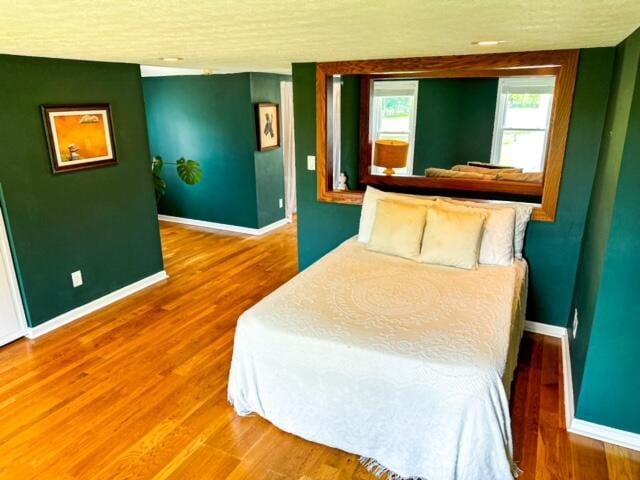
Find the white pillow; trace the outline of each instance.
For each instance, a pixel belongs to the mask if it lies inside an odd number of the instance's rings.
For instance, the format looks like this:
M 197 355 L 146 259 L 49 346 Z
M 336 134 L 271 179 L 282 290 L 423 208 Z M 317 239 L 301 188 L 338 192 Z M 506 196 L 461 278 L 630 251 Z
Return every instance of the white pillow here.
M 431 208 L 426 210 L 426 221 L 420 254 L 418 260 L 425 263 L 468 269 L 477 269 L 479 254 L 484 222 L 487 216 L 478 209 L 451 209 Z
M 514 242 L 514 257 L 517 259 L 523 259 L 522 254 L 524 243 L 527 225 L 530 219 L 534 206 L 530 204 L 511 202 L 489 202 L 481 203 L 476 201 L 462 200 L 456 200 L 449 198 L 441 198 L 441 200 L 454 204 L 461 205 L 465 205 L 477 208 L 499 209 L 507 207 L 514 208 L 516 215 L 515 221 Z
M 387 199 L 378 201 L 375 221 L 370 240 L 367 246 L 367 250 L 408 258 L 414 258 L 420 255 L 422 239 L 425 227 L 427 206 L 408 203 Z
M 508 266 L 513 263 L 514 255 L 514 238 L 516 215 L 515 209 L 510 207 L 496 208 L 482 208 L 482 205 L 471 206 L 454 204 L 450 202 L 439 200 L 437 206 L 440 208 L 457 212 L 478 213 L 482 213 L 486 215 L 486 219 L 483 226 L 483 230 L 480 248 L 479 263 L 482 264 Z
M 384 199 L 392 199 L 407 203 L 423 205 L 435 205 L 435 201 L 438 197 L 394 193 L 390 192 L 385 192 L 367 185 L 363 200 L 360 219 L 358 237 L 358 241 L 364 243 L 369 243 L 376 215 L 377 201 Z
M 522 204 L 513 203 L 511 204 L 505 204 L 513 207 L 516 211 L 516 220 L 514 242 L 514 257 L 518 259 L 523 259 L 523 250 L 527 226 L 533 211 L 534 206 Z

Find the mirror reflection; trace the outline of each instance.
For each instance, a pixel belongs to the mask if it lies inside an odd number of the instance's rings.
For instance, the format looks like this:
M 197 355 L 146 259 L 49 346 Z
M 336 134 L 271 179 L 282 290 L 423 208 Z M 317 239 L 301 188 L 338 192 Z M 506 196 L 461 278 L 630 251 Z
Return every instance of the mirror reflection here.
M 396 76 L 385 76 L 364 80 L 358 75 L 334 76 L 332 100 L 334 176 L 338 186 L 340 172 L 345 172 L 351 185 L 357 185 L 358 172 L 351 159 L 365 156 L 370 174 L 399 177 L 414 176 L 521 182 L 542 184 L 555 83 L 555 76 L 530 76 L 451 78 L 404 78 Z M 368 148 L 361 149 L 360 122 L 368 122 Z

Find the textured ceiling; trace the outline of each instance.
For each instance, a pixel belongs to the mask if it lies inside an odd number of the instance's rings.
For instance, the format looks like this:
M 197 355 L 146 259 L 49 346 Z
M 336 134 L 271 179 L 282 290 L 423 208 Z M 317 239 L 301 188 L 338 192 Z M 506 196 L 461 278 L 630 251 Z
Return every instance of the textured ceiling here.
M 124 62 L 159 65 L 158 57 L 181 57 L 185 60 L 171 66 L 212 69 L 217 72 L 240 71 L 265 71 L 288 72 L 292 62 L 460 54 L 496 51 L 519 51 L 616 45 L 640 25 L 640 0 L 304 0 L 169 0 L 163 1 L 141 0 L 0 0 L 0 53 Z M 477 47 L 470 42 L 486 39 L 505 40 L 497 47 Z

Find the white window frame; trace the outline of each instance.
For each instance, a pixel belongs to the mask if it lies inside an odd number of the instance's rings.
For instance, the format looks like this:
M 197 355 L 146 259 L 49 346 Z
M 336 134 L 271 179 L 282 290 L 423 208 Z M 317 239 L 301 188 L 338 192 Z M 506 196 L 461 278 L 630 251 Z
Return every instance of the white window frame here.
M 380 130 L 380 126 L 381 120 L 379 104 L 375 99 L 384 96 L 396 96 L 394 95 L 376 95 L 376 91 L 381 92 L 387 91 L 408 92 L 406 93 L 399 93 L 398 96 L 403 95 L 408 95 L 414 97 L 412 112 L 410 113 L 409 140 L 409 148 L 406 168 L 400 169 L 394 169 L 397 174 L 413 175 L 413 165 L 415 142 L 417 112 L 419 80 L 375 80 L 373 88 L 373 98 L 370 121 L 371 129 L 371 139 L 373 139 L 371 165 L 371 172 L 374 174 L 383 174 L 385 169 L 373 166 L 372 162 L 375 154 L 375 141 L 380 134 L 391 134 L 399 132 L 384 132 Z
M 530 76 L 526 77 L 500 77 L 498 84 L 496 110 L 490 162 L 493 165 L 500 165 L 500 160 L 502 141 L 504 133 L 512 131 L 518 132 L 533 131 L 540 131 L 544 132 L 544 139 L 543 154 L 540 160 L 540 171 L 544 171 L 548 141 L 551 115 L 553 108 L 553 100 L 548 112 L 545 128 L 505 128 L 504 123 L 507 106 L 507 95 L 518 90 L 522 90 L 528 93 L 549 93 L 554 94 L 555 86 L 555 76 Z

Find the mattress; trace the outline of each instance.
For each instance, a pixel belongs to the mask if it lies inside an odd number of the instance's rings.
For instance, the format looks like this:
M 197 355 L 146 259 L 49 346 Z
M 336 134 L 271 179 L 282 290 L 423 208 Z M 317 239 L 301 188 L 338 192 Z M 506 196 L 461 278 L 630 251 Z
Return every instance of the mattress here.
M 422 478 L 433 480 L 513 479 L 512 448 L 508 394 L 523 329 L 527 287 L 527 264 L 517 260 L 511 267 L 482 266 L 472 271 L 423 264 L 372 252 L 352 238 L 245 312 L 238 321 L 228 388 L 228 397 L 239 415 L 258 414 L 284 430 L 306 439 L 360 455 L 373 472 L 403 478 Z

